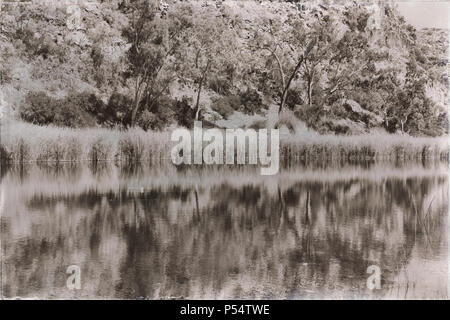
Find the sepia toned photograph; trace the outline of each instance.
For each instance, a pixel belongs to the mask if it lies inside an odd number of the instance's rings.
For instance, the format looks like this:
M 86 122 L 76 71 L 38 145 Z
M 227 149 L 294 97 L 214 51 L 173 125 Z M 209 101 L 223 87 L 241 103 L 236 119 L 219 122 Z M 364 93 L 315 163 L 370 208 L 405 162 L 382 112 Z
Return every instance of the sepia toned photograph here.
M 449 1 L 251 0 L 0 0 L 0 300 L 142 300 L 185 301 L 172 311 L 179 316 L 275 315 L 272 300 L 449 300 L 449 236 L 449 8 Z M 244 305 L 223 303 L 238 300 L 255 302 Z M 201 305 L 204 300 L 220 301 L 220 305 Z

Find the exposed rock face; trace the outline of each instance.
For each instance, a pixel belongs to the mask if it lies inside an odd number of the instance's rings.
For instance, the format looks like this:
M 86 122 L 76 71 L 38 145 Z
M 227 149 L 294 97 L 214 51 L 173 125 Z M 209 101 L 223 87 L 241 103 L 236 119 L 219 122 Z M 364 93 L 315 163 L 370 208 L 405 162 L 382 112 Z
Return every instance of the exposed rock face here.
M 383 121 L 382 117 L 374 113 L 369 111 L 362 108 L 360 104 L 353 100 L 349 99 L 342 100 L 342 102 L 345 109 L 349 114 L 349 118 L 354 121 L 358 122 L 362 122 L 371 127 L 376 127 L 381 125 Z

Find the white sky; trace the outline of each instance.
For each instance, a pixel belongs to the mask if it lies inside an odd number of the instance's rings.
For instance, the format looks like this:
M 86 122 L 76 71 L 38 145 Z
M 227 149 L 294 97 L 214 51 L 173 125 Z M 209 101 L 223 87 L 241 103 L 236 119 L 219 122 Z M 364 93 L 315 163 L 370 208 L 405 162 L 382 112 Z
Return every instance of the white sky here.
M 449 28 L 449 12 L 450 8 L 449 1 L 439 0 L 423 1 L 425 0 L 409 0 L 405 1 L 396 1 L 397 4 L 400 11 L 404 16 L 407 22 L 417 28 Z

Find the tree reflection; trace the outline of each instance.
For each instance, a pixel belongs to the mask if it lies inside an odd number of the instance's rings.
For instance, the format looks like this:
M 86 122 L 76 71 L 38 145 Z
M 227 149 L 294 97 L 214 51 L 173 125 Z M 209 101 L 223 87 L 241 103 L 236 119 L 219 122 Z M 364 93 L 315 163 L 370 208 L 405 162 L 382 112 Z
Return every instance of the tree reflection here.
M 133 189 L 122 186 L 105 193 L 91 188 L 79 194 L 32 195 L 19 209 L 31 214 L 24 216 L 10 215 L 2 220 L 2 232 L 8 241 L 4 242 L 4 296 L 51 295 L 59 297 L 65 294 L 65 267 L 76 262 L 80 264 L 85 278 L 84 294 L 89 297 L 146 298 L 190 297 L 195 298 L 280 298 L 305 297 L 339 291 L 343 296 L 370 294 L 366 288 L 367 266 L 375 265 L 381 266 L 383 290 L 381 295 L 394 285 L 396 275 L 410 262 L 413 251 L 424 257 L 445 253 L 448 179 L 431 176 L 405 179 L 389 178 L 379 181 L 356 179 L 329 182 L 301 181 L 288 185 L 280 182 L 273 193 L 262 183 L 243 183 L 236 186 L 225 182 L 209 187 L 202 186 L 186 187 L 174 184 L 167 188 Z M 122 177 L 139 177 L 142 168 L 121 169 Z M 26 219 L 31 227 L 23 234 L 11 226 L 25 224 L 13 219 Z M 101 177 L 104 168 L 91 168 L 91 174 Z M 73 178 L 77 170 L 60 173 Z M 9 208 L 19 207 L 17 203 L 9 203 Z

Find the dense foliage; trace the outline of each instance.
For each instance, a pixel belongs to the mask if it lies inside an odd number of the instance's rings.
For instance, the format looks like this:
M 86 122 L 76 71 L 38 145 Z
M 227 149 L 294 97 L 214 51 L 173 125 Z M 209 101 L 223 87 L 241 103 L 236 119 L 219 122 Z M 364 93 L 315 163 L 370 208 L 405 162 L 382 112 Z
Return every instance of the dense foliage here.
M 32 123 L 77 127 L 93 126 L 122 127 L 139 126 L 146 130 L 160 130 L 173 123 L 190 127 L 195 119 L 229 118 L 234 112 L 265 115 L 268 107 L 276 107 L 280 112 L 289 109 L 310 128 L 320 132 L 350 134 L 356 129 L 384 128 L 387 132 L 402 132 L 414 135 L 440 135 L 448 132 L 446 105 L 448 80 L 445 72 L 447 49 L 445 38 L 439 30 L 419 31 L 408 25 L 395 9 L 385 3 L 381 9 L 380 24 L 373 26 L 371 9 L 363 4 L 331 5 L 284 3 L 263 3 L 248 1 L 191 1 L 115 0 L 106 2 L 93 1 L 81 8 L 78 22 L 69 29 L 67 4 L 44 9 L 42 5 L 12 6 L 3 9 L 0 32 L 0 88 L 9 90 L 8 102 L 19 111 L 21 118 Z

